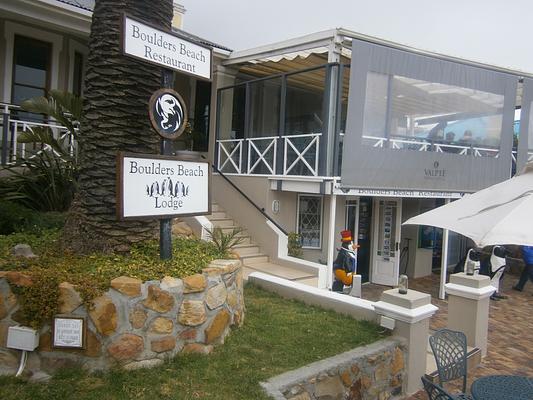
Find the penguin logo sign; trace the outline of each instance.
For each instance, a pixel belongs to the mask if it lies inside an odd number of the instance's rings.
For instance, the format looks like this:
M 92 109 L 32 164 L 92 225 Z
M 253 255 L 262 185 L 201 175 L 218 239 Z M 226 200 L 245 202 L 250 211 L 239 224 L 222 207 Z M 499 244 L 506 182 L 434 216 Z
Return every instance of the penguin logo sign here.
M 167 139 L 175 140 L 182 134 L 186 126 L 187 120 L 187 115 L 184 101 L 178 93 L 170 89 L 160 89 L 151 96 L 149 104 L 149 114 L 152 125 L 158 134 Z

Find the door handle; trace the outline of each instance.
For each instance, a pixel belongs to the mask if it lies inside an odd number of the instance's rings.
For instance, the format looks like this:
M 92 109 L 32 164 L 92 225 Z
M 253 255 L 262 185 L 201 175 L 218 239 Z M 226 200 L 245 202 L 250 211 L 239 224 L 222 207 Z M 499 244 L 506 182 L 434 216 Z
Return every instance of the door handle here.
M 398 251 L 399 249 L 399 242 L 395 242 L 395 250 Z

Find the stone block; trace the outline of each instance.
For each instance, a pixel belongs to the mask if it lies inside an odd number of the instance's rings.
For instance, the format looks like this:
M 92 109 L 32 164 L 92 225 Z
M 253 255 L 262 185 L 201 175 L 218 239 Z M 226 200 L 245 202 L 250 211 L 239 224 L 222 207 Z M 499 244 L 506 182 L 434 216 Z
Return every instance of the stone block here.
M 399 348 L 395 348 L 393 358 L 391 364 L 391 372 L 394 376 L 400 372 L 404 369 L 404 356 L 402 350 Z
M 217 308 L 223 305 L 226 301 L 227 295 L 227 291 L 224 283 L 220 283 L 210 288 L 207 292 L 206 301 L 207 306 L 212 310 Z
M 209 354 L 213 351 L 213 346 L 211 345 L 204 345 L 197 343 L 191 343 L 185 345 L 182 350 L 183 353 L 188 353 L 205 354 Z
M 142 308 L 138 307 L 135 308 L 130 311 L 129 320 L 131 324 L 134 329 L 139 329 L 143 328 L 147 318 L 147 313 Z
M 167 334 L 172 332 L 173 328 L 173 322 L 171 319 L 162 317 L 157 317 L 151 322 L 149 330 L 151 332 L 161 334 Z
M 207 280 L 204 275 L 200 274 L 196 274 L 191 276 L 186 277 L 183 279 L 184 287 L 184 294 L 190 293 L 201 292 L 207 287 Z
M 139 336 L 127 333 L 120 336 L 116 339 L 108 346 L 107 350 L 110 355 L 115 359 L 121 361 L 126 360 L 133 359 L 139 355 L 144 349 L 144 345 L 143 338 Z
M 99 357 L 101 354 L 101 349 L 102 347 L 99 339 L 95 333 L 88 329 L 87 332 L 86 350 L 83 350 L 83 354 L 88 357 Z
M 194 236 L 193 230 L 192 229 L 187 223 L 183 221 L 178 221 L 180 222 L 174 222 L 172 225 L 172 235 L 180 237 L 189 237 Z
M 169 351 L 174 349 L 176 345 L 176 340 L 174 336 L 168 336 L 154 340 L 151 341 L 151 350 L 158 353 Z
M 363 389 L 362 382 L 361 378 L 359 378 L 350 386 L 349 397 L 347 397 L 351 400 L 362 400 L 363 398 Z
M 142 281 L 138 279 L 125 276 L 120 277 L 116 278 L 111 281 L 111 287 L 114 289 L 127 296 L 134 297 L 141 295 L 141 289 Z
M 151 368 L 162 365 L 165 361 L 161 359 L 147 359 L 149 360 L 144 360 L 140 361 L 132 362 L 125 365 L 122 367 L 126 370 L 136 370 L 144 368 Z
M 6 275 L 6 277 L 10 284 L 21 287 L 26 287 L 31 286 L 33 282 L 32 281 L 31 277 L 27 274 L 22 273 L 18 271 L 8 271 Z
M 59 284 L 59 313 L 67 314 L 73 312 L 77 308 L 83 303 L 82 299 L 79 293 L 76 291 L 75 286 L 67 282 L 63 282 Z
M 230 308 L 234 309 L 237 305 L 237 293 L 235 289 L 230 289 L 232 290 L 228 290 L 227 295 L 227 303 Z
M 19 360 L 17 356 L 17 351 L 13 350 L 5 349 L 0 349 L 0 368 L 4 369 L 10 369 L 8 370 L 15 369 L 15 370 L 18 368 Z
M 164 313 L 169 311 L 173 308 L 174 304 L 174 297 L 167 292 L 162 290 L 153 284 L 148 287 L 148 295 L 146 299 L 143 303 L 145 307 L 161 313 Z
M 315 389 L 315 397 L 319 400 L 340 400 L 344 399 L 345 395 L 345 390 L 343 384 L 338 376 L 332 376 L 321 380 L 316 384 Z
M 289 398 L 289 400 L 310 400 L 312 399 L 308 392 L 304 392 Z
M 12 255 L 16 257 L 35 258 L 37 257 L 33 252 L 31 248 L 28 244 L 16 244 L 12 249 Z
M 205 334 L 206 338 L 205 340 L 206 344 L 210 344 L 222 338 L 222 336 L 229 324 L 231 316 L 227 310 L 223 309 L 218 313 L 212 321 L 208 328 L 205 330 Z
M 111 298 L 107 295 L 103 295 L 93 300 L 93 306 L 89 313 L 89 315 L 99 333 L 105 336 L 109 336 L 115 332 L 117 327 L 117 310 Z
M 179 311 L 178 318 L 178 322 L 184 325 L 191 326 L 195 326 L 200 325 L 206 321 L 207 317 L 205 306 L 203 301 L 189 300 L 184 300 L 181 305 Z
M 341 371 L 340 377 L 345 387 L 350 387 L 352 383 L 352 379 L 351 374 L 349 369 L 347 369 L 342 372 Z
M 173 292 L 179 292 L 183 291 L 183 282 L 181 279 L 175 278 L 169 276 L 165 276 L 161 281 L 160 286 L 161 289 L 166 291 Z
M 198 333 L 196 329 L 190 328 L 192 329 L 187 329 L 179 333 L 179 339 L 184 340 L 196 340 L 197 334 Z

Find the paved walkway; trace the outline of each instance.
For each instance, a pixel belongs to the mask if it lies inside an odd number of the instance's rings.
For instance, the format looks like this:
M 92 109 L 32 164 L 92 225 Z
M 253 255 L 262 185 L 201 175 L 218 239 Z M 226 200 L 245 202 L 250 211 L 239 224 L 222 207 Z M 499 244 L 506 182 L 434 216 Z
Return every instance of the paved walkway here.
M 488 353 L 479 366 L 468 375 L 468 388 L 475 378 L 487 375 L 500 374 L 526 375 L 533 378 L 533 283 L 527 283 L 523 292 L 517 292 L 510 288 L 518 281 L 518 276 L 506 274 L 503 281 L 503 293 L 509 296 L 507 300 L 491 301 L 489 319 L 488 346 Z M 446 327 L 447 317 L 447 301 L 438 299 L 439 275 L 434 275 L 409 281 L 410 288 L 432 294 L 432 303 L 439 307 L 439 312 L 431 319 L 430 329 L 435 330 Z M 363 298 L 374 301 L 378 300 L 382 291 L 387 288 L 371 284 L 364 285 L 362 290 Z M 426 400 L 427 396 L 422 391 L 407 400 Z

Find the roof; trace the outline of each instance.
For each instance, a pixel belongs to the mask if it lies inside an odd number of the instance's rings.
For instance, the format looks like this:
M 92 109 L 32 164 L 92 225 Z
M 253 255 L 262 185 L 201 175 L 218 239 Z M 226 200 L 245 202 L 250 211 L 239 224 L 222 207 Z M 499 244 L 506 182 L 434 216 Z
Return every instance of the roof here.
M 210 41 L 199 37 L 195 35 L 177 28 L 173 28 L 172 31 L 190 40 L 199 44 L 202 44 L 206 46 L 213 47 L 230 52 L 233 50 L 224 46 Z
M 220 49 L 226 51 L 231 52 L 232 50 L 226 47 L 221 45 L 199 37 L 188 32 L 184 31 L 180 29 L 173 28 L 173 31 L 190 40 L 199 44 Z M 93 12 L 95 4 L 95 0 L 55 0 L 62 3 L 63 3 Z
M 93 11 L 94 9 L 95 4 L 95 0 L 56 0 L 62 3 L 68 4 L 89 11 Z

